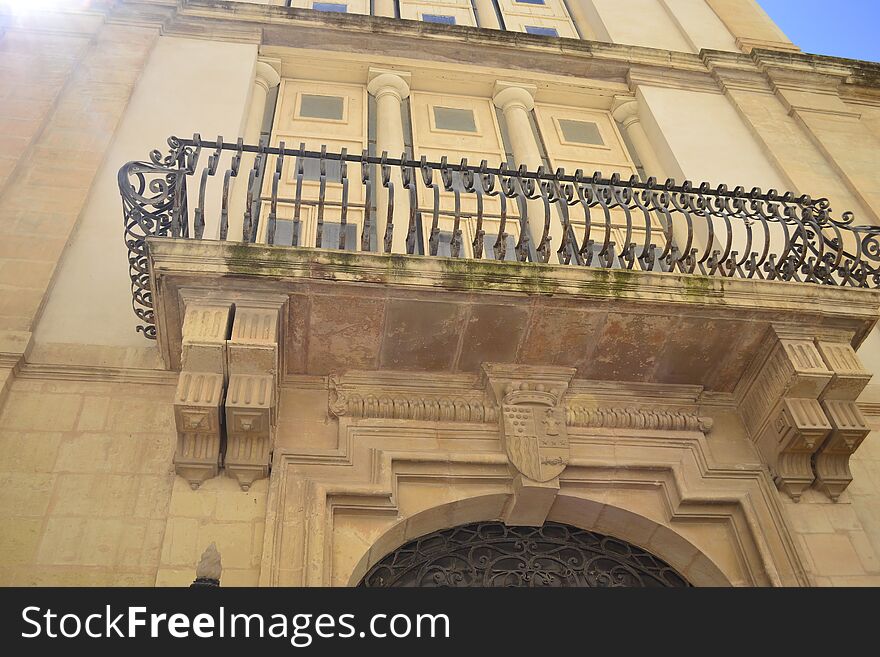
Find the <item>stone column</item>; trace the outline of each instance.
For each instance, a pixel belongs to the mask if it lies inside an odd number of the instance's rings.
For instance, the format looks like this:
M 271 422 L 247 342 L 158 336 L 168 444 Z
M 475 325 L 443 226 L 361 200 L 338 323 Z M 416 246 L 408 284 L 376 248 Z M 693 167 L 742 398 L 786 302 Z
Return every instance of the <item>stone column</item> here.
M 477 20 L 481 28 L 500 30 L 501 29 L 493 0 L 475 0 L 474 4 Z
M 254 83 L 244 136 L 246 143 L 256 143 L 260 135 L 269 91 L 280 84 L 280 75 L 273 66 L 264 61 L 257 61 Z
M 373 15 L 378 16 L 393 18 L 396 17 L 394 0 L 373 0 Z
M 534 107 L 535 86 L 499 81 L 495 85 L 493 99 L 494 105 L 502 110 L 516 167 L 525 165 L 529 171 L 534 171 L 543 164 L 541 152 L 533 131 L 529 114 Z M 544 203 L 538 199 L 527 201 L 530 238 L 536 251 L 540 249 L 544 229 L 545 217 Z M 562 230 L 559 217 L 551 207 L 550 242 L 546 248 L 544 262 L 558 262 L 554 254 L 560 243 Z M 542 260 L 540 251 L 537 259 Z
M 280 75 L 274 67 L 265 61 L 258 61 L 256 65 L 254 82 L 251 94 L 251 100 L 242 137 L 246 144 L 258 145 L 269 91 L 280 84 Z M 254 161 L 253 156 L 245 156 L 242 160 L 241 167 L 230 194 L 229 209 L 229 223 L 228 240 L 233 241 L 240 241 L 242 237 L 241 231 L 247 196 L 248 176 Z
M 641 163 L 646 175 L 655 177 L 661 186 L 670 176 L 661 163 L 643 125 L 640 120 L 638 100 L 632 96 L 616 96 L 612 108 L 612 115 L 628 139 Z M 700 258 L 704 251 L 708 237 L 707 228 L 695 222 L 691 248 L 698 248 Z M 687 229 L 685 223 L 679 218 L 673 221 L 673 239 L 678 248 L 683 250 L 687 242 Z
M 590 3 L 588 6 L 588 0 L 569 0 L 565 3 L 570 17 L 576 28 L 582 40 L 601 41 L 594 26 L 594 21 L 590 21 L 590 14 L 591 10 L 595 15 L 595 9 Z
M 638 109 L 638 102 L 636 98 L 631 96 L 616 96 L 612 108 L 612 115 L 628 138 L 634 149 L 645 171 L 646 175 L 655 177 L 662 182 L 668 177 L 661 165 L 647 134 L 640 120 Z
M 405 150 L 404 132 L 402 118 L 402 102 L 409 96 L 410 90 L 408 82 L 411 75 L 407 73 L 374 69 L 370 69 L 369 75 L 368 92 L 376 98 L 376 156 L 386 152 L 389 158 L 399 158 Z M 373 219 L 377 228 L 377 244 L 379 252 L 384 253 L 389 250 L 394 253 L 406 253 L 406 241 L 409 224 L 409 195 L 403 187 L 399 168 L 392 167 L 391 175 L 394 197 L 392 216 L 393 230 L 393 237 L 389 245 L 385 240 L 387 218 L 388 190 L 382 185 L 380 166 L 374 168 L 374 188 L 376 192 L 376 214 Z

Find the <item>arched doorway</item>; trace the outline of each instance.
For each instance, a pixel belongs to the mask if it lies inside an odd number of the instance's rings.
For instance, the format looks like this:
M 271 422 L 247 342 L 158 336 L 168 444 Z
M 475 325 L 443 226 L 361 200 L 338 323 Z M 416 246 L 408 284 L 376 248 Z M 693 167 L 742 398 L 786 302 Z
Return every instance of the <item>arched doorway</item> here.
M 691 585 L 668 564 L 642 549 L 624 541 L 560 523 L 549 522 L 540 527 L 509 527 L 500 522 L 480 522 L 437 531 L 409 542 L 384 557 L 369 570 L 360 582 L 360 586 L 373 587 L 686 587 Z

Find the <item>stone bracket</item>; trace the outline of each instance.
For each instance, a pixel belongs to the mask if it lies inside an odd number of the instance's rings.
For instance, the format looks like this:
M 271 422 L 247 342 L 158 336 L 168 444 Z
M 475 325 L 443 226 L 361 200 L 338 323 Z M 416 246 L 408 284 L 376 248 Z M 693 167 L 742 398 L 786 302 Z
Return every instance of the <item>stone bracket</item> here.
M 286 307 L 286 299 L 271 298 L 267 299 L 249 299 L 237 302 L 231 336 L 227 344 L 229 382 L 225 407 L 227 435 L 225 465 L 227 472 L 236 479 L 243 490 L 247 491 L 256 480 L 267 477 L 270 469 L 276 419 L 280 364 L 279 345 L 282 307 Z
M 869 431 L 854 402 L 871 378 L 845 336 L 817 337 L 792 334 L 791 329 L 774 327 L 774 344 L 740 397 L 740 414 L 762 457 L 769 467 L 778 488 L 797 501 L 808 487 L 815 486 L 836 501 L 852 479 L 848 465 L 849 458 Z
M 286 298 L 256 299 L 193 301 L 185 302 L 181 357 L 182 368 L 174 401 L 178 441 L 174 460 L 176 472 L 185 478 L 195 490 L 208 479 L 217 475 L 221 466 L 247 491 L 255 480 L 269 476 L 278 391 L 280 325 Z
M 817 487 L 828 495 L 835 502 L 853 479 L 849 466 L 849 458 L 856 450 L 870 431 L 864 418 L 854 401 L 826 400 L 822 404 L 831 426 L 830 434 L 815 456 L 814 461 Z
M 178 439 L 174 458 L 175 470 L 195 489 L 208 479 L 219 473 L 222 439 L 222 426 L 221 415 L 227 375 L 226 356 L 226 342 L 230 326 L 232 308 L 231 304 L 207 304 L 191 303 L 186 305 L 181 353 L 182 370 L 179 378 L 174 400 L 174 410 Z

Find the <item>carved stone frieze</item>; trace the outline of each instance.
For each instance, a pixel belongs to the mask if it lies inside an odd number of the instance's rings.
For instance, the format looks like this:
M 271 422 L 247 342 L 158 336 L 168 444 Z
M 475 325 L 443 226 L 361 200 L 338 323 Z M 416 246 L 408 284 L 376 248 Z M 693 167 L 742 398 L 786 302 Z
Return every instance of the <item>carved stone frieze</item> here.
M 634 429 L 673 431 L 696 431 L 707 433 L 712 429 L 713 421 L 711 417 L 701 416 L 696 412 L 684 410 L 634 408 L 636 407 L 616 408 L 569 406 L 566 410 L 567 425 L 574 427 Z
M 373 418 L 426 421 L 470 422 L 474 423 L 493 422 L 497 420 L 497 409 L 493 403 L 488 402 L 484 393 L 470 390 L 457 390 L 446 393 L 432 392 L 416 393 L 393 386 L 381 385 L 352 385 L 343 382 L 343 377 L 335 373 L 328 378 L 329 391 L 328 412 L 334 417 Z
M 497 423 L 501 412 L 493 397 L 480 390 L 455 389 L 447 394 L 432 392 L 416 392 L 403 386 L 374 385 L 349 383 L 346 378 L 338 373 L 328 377 L 328 411 L 331 416 L 340 417 L 443 422 Z M 697 431 L 708 433 L 712 427 L 712 419 L 691 410 L 660 407 L 587 405 L 563 399 L 565 424 L 570 427 L 673 431 Z

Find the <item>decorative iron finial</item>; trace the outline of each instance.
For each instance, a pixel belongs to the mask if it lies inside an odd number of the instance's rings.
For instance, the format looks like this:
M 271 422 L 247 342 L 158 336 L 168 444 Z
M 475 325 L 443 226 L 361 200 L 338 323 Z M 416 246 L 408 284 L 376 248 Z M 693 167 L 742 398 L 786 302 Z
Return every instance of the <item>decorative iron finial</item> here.
M 212 542 L 204 552 L 201 557 L 196 569 L 196 578 L 190 587 L 219 587 L 222 568 L 220 554 L 214 542 Z

